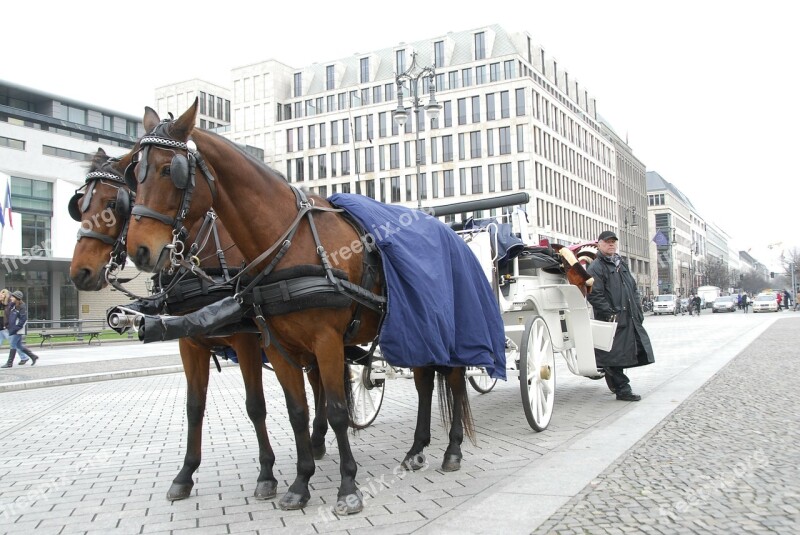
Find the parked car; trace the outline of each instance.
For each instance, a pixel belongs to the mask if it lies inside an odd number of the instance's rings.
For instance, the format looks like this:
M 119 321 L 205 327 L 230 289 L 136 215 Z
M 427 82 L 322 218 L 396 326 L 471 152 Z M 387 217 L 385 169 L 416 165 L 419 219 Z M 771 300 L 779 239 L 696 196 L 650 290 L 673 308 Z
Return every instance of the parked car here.
M 722 296 L 716 298 L 713 303 L 712 308 L 712 312 L 735 312 L 737 308 L 737 303 L 738 299 L 737 296 Z
M 679 306 L 676 295 L 672 294 L 663 294 L 655 297 L 653 311 L 654 315 L 667 314 L 671 314 L 676 315 L 679 311 Z
M 771 294 L 760 294 L 756 296 L 752 304 L 753 312 L 778 312 L 778 307 L 776 298 L 774 294 L 770 293 Z

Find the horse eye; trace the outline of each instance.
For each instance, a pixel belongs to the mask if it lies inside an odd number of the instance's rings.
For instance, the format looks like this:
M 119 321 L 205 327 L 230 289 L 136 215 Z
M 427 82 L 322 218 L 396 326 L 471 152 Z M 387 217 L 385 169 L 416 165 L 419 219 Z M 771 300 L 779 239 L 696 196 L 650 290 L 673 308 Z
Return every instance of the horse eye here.
M 109 201 L 106 205 L 106 208 L 110 210 L 114 210 L 116 207 L 116 202 L 115 200 L 111 200 L 113 201 Z
M 170 176 L 171 174 L 171 170 L 169 164 L 162 169 L 162 174 L 165 176 Z

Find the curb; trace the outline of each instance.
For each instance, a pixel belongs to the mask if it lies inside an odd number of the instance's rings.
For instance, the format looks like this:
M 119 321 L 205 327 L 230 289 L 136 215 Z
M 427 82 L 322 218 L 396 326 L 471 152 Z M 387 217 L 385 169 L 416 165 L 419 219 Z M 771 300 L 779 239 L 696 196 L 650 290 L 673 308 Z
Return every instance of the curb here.
M 133 378 L 174 373 L 183 373 L 183 365 L 171 365 L 167 366 L 140 369 L 124 370 L 52 378 L 0 384 L 0 393 L 58 386 L 96 382 L 109 380 Z

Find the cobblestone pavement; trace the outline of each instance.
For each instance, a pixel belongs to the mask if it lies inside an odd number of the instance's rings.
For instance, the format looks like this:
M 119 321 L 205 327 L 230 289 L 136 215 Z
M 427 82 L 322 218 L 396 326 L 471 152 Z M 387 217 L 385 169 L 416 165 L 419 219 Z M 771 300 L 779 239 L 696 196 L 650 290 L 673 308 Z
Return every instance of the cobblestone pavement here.
M 328 437 L 328 455 L 318 463 L 312 482 L 312 498 L 304 511 L 279 511 L 276 501 L 256 501 L 252 496 L 258 472 L 256 439 L 244 409 L 244 392 L 238 370 L 225 367 L 221 375 L 212 370 L 203 436 L 203 461 L 195 476 L 196 484 L 190 499 L 169 503 L 164 494 L 183 463 L 186 436 L 184 380 L 181 373 L 2 393 L 0 407 L 0 532 L 5 533 L 336 533 L 396 533 L 456 531 L 463 533 L 528 533 L 570 499 L 620 454 L 600 443 L 611 457 L 600 463 L 589 452 L 587 462 L 552 466 L 555 475 L 542 473 L 537 463 L 555 454 L 568 453 L 597 431 L 611 432 L 633 444 L 659 422 L 631 427 L 628 421 L 646 421 L 661 410 L 671 410 L 702 382 L 666 403 L 658 402 L 659 392 L 681 382 L 681 377 L 700 377 L 709 352 L 731 358 L 778 318 L 767 315 L 709 315 L 699 318 L 679 317 L 648 318 L 646 325 L 656 347 L 657 365 L 630 371 L 635 390 L 645 397 L 639 404 L 616 402 L 603 383 L 571 375 L 561 359 L 557 361 L 557 393 L 554 419 L 547 431 L 535 434 L 526 424 L 516 379 L 498 385 L 490 394 L 470 396 L 478 434 L 478 445 L 465 443 L 462 471 L 444 474 L 438 468 L 446 446 L 446 432 L 434 417 L 432 445 L 427 449 L 431 467 L 409 475 L 397 467 L 411 443 L 417 403 L 412 381 L 397 380 L 388 383 L 384 402 L 375 424 L 350 439 L 359 468 L 358 479 L 367 499 L 363 513 L 342 519 L 331 514 L 339 479 L 338 456 L 332 434 Z M 282 494 L 294 478 L 294 441 L 279 386 L 271 374 L 264 374 L 270 439 L 277 457 L 275 469 Z M 536 523 L 529 514 L 534 505 L 543 511 L 535 496 L 519 494 L 527 482 L 557 482 L 565 497 Z M 740 425 L 764 420 L 754 412 L 769 405 L 759 404 L 738 417 Z M 490 510 L 473 507 L 482 501 L 495 504 Z M 572 492 L 566 481 L 581 482 Z M 595 471 L 584 478 L 584 464 Z
M 591 533 L 606 534 L 638 531 L 644 533 L 800 533 L 800 417 L 797 410 L 797 382 L 800 377 L 800 354 L 796 345 L 797 321 L 783 321 L 777 323 L 700 389 L 668 418 L 537 529 L 534 534 Z

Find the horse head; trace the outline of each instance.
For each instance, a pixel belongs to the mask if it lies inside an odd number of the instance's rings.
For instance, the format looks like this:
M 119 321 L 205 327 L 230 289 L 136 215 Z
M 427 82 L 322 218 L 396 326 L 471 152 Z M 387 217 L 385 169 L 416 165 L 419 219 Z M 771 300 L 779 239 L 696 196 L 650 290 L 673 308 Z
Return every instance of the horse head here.
M 70 279 L 79 290 L 90 291 L 100 290 L 107 285 L 106 274 L 109 268 L 113 266 L 123 267 L 125 260 L 124 237 L 124 229 L 128 220 L 133 200 L 133 195 L 123 179 L 122 172 L 132 159 L 133 151 L 118 159 L 109 157 L 100 147 L 92 160 L 83 186 L 78 188 L 68 204 L 69 215 L 81 224 L 70 267 Z
M 211 206 L 214 193 L 213 172 L 199 157 L 194 143 L 191 139 L 198 108 L 198 103 L 196 98 L 193 105 L 177 119 L 161 119 L 153 109 L 146 107 L 143 122 L 147 134 L 139 142 L 140 148 L 133 166 L 126 170 L 125 177 L 128 184 L 136 189 L 136 202 L 133 207 L 128 237 L 128 252 L 138 268 L 144 271 L 155 272 L 166 266 L 171 257 L 182 254 L 182 242 L 188 235 L 187 229 L 203 217 Z M 196 174 L 206 177 L 199 182 L 207 183 L 207 187 L 196 188 Z

